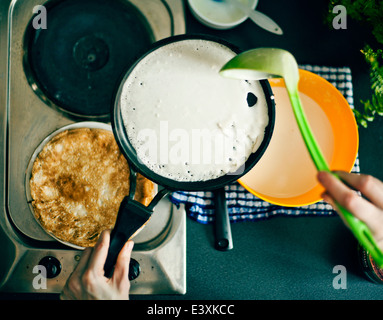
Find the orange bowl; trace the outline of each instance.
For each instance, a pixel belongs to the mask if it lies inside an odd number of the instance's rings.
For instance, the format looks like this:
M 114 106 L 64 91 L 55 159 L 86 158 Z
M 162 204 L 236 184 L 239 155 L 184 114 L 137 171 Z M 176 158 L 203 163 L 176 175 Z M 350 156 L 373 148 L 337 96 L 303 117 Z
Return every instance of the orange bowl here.
M 273 136 L 265 153 L 255 167 L 242 177 L 238 181 L 243 187 L 256 196 L 266 201 L 277 205 L 294 207 L 308 205 L 320 201 L 323 188 L 316 179 L 316 169 L 305 146 L 293 114 L 283 79 L 270 79 L 270 84 L 274 93 L 276 106 L 276 121 Z M 338 170 L 351 171 L 357 156 L 359 140 L 357 125 L 352 110 L 343 95 L 331 84 L 320 76 L 308 71 L 300 70 L 300 79 L 298 88 L 303 107 L 314 135 L 328 163 L 331 170 Z

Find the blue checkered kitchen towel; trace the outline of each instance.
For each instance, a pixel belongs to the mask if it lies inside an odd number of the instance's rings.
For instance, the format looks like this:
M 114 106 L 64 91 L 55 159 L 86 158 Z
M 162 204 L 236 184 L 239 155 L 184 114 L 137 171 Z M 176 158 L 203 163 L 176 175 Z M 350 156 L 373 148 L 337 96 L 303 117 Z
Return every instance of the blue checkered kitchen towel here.
M 228 211 L 231 222 L 250 221 L 269 218 L 275 216 L 300 216 L 304 215 L 331 216 L 337 214 L 330 205 L 322 201 L 316 203 L 311 205 L 299 207 L 286 207 L 274 205 L 260 199 L 255 196 L 242 187 L 236 182 L 225 187 Z M 188 217 L 196 221 L 205 224 L 213 222 L 215 216 L 213 196 L 213 192 L 184 192 L 179 191 L 171 193 L 170 200 L 177 205 L 184 202 Z M 353 96 L 352 77 L 350 68 L 346 67 L 339 68 L 308 65 L 300 65 L 300 68 L 313 72 L 321 76 L 335 86 L 345 97 L 352 109 L 353 107 Z M 357 158 L 352 171 L 356 173 L 360 173 L 359 163 L 359 159 Z

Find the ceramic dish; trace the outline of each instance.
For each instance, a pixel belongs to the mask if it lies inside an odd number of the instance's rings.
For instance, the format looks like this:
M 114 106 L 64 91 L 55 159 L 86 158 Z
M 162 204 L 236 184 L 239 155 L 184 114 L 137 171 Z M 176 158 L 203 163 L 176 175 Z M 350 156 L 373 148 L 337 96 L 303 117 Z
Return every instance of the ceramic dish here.
M 276 120 L 274 132 L 268 148 L 262 158 L 257 165 L 238 181 L 247 190 L 258 197 L 271 203 L 283 206 L 299 206 L 308 205 L 320 201 L 323 188 L 316 179 L 317 172 L 305 146 L 293 114 L 283 79 L 273 79 L 269 81 L 275 96 L 276 108 Z M 338 170 L 351 171 L 357 156 L 359 139 L 357 126 L 352 110 L 343 95 L 331 84 L 320 76 L 305 70 L 300 70 L 300 80 L 298 88 L 306 115 L 314 134 L 331 169 Z
M 234 8 L 229 4 L 222 1 L 212 0 L 188 0 L 188 3 L 190 10 L 197 20 L 209 27 L 222 30 L 232 28 L 240 24 L 245 21 L 247 17 L 240 9 Z M 240 0 L 246 4 L 246 1 L 251 8 L 255 9 L 255 8 L 259 0 Z

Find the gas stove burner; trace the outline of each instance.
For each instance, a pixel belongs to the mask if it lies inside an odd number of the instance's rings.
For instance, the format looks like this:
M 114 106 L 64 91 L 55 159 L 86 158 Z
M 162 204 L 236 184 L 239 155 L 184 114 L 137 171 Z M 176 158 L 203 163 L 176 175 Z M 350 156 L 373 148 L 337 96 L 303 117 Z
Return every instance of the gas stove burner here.
M 45 6 L 47 10 L 47 29 L 34 29 L 32 19 L 25 34 L 24 43 L 25 48 L 24 67 L 29 82 L 31 86 L 44 102 L 51 106 L 65 110 L 67 114 L 81 118 L 102 118 L 109 119 L 113 94 L 121 74 L 155 41 L 153 33 L 145 17 L 134 5 L 127 1 L 113 0 L 104 1 L 100 0 L 69 0 L 57 2 L 48 2 Z

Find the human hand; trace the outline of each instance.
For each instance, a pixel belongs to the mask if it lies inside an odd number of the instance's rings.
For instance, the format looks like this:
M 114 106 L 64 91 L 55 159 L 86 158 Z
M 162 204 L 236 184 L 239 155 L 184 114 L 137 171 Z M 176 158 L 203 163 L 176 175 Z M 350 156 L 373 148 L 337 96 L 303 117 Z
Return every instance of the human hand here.
M 104 266 L 107 256 L 110 239 L 110 230 L 106 230 L 102 232 L 98 241 L 94 248 L 86 248 L 83 253 L 80 261 L 68 280 L 67 281 L 60 296 L 62 300 L 129 300 L 130 283 L 128 277 L 129 269 L 129 265 L 131 254 L 133 247 L 133 241 L 128 241 L 119 253 L 112 278 L 108 278 L 104 276 Z
M 331 174 L 326 172 L 319 172 L 317 178 L 326 190 L 322 195 L 324 200 L 330 204 L 337 210 L 336 202 L 340 204 L 358 219 L 364 222 L 371 231 L 378 247 L 383 251 L 383 183 L 379 180 L 369 175 L 348 173 L 341 171 L 333 172 L 338 175 L 342 181 L 338 179 Z M 364 197 L 362 197 L 355 191 L 360 191 Z M 343 219 L 346 225 L 346 221 Z

